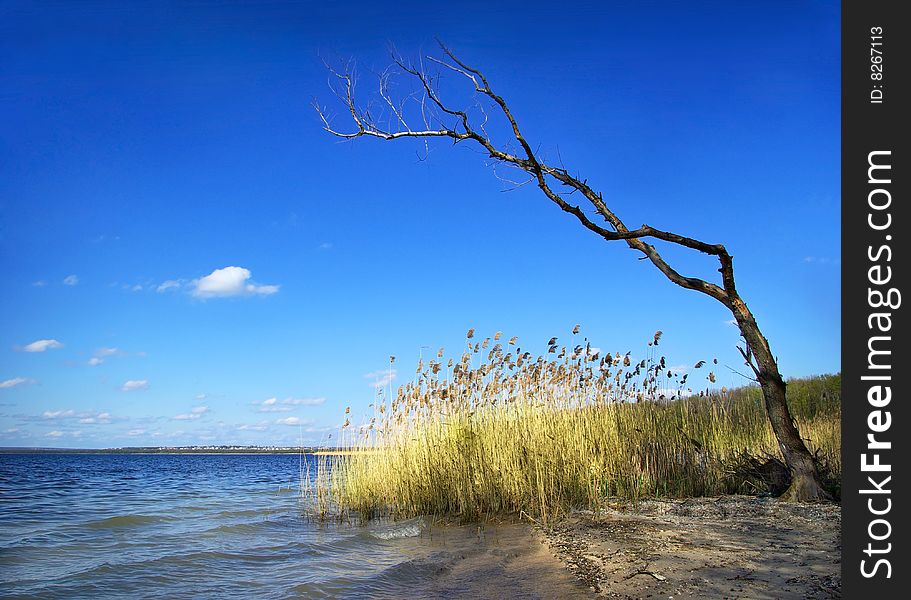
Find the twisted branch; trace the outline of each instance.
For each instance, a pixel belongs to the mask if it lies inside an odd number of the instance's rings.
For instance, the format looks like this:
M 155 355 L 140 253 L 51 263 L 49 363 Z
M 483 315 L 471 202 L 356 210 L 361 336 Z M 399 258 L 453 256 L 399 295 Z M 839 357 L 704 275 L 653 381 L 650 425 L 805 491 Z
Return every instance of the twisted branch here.
M 526 172 L 531 178 L 521 186 L 534 181 L 541 191 L 562 210 L 572 215 L 586 228 L 607 241 L 625 241 L 630 248 L 640 252 L 671 281 L 679 286 L 709 295 L 733 310 L 739 299 L 734 281 L 732 257 L 722 244 L 712 244 L 644 224 L 632 230 L 608 207 L 601 194 L 594 191 L 585 180 L 571 175 L 567 169 L 546 164 L 532 148 L 520 128 L 517 120 L 503 97 L 494 92 L 486 76 L 479 70 L 463 62 L 445 44 L 439 43 L 444 58 L 428 56 L 427 60 L 468 80 L 476 93 L 491 101 L 506 120 L 514 140 L 522 150 L 520 155 L 494 145 L 486 129 L 488 116 L 482 105 L 477 104 L 484 119 L 478 128 L 474 126 L 467 111 L 454 108 L 444 102 L 437 88 L 439 76 L 435 77 L 428 72 L 422 63 L 416 66 L 406 62 L 401 56 L 393 55 L 394 64 L 420 84 L 422 97 L 418 100 L 424 125 L 422 129 L 411 129 L 405 117 L 407 97 L 397 104 L 388 92 L 391 73 L 388 69 L 380 75 L 379 97 L 392 113 L 390 120 L 396 123 L 396 128 L 382 127 L 367 108 L 361 108 L 355 100 L 353 74 L 349 64 L 343 72 L 326 66 L 340 87 L 332 86 L 334 92 L 344 103 L 355 127 L 347 132 L 334 128 L 325 109 L 314 101 L 314 106 L 326 132 L 343 139 L 373 137 L 385 140 L 404 138 L 449 138 L 455 143 L 471 140 L 480 146 L 495 162 L 509 165 Z M 652 244 L 645 242 L 645 238 L 655 239 L 717 257 L 723 284 L 719 285 L 697 277 L 684 276 L 669 264 Z M 571 203 L 564 197 L 578 191 L 604 220 L 602 225 L 591 219 L 579 205 Z M 554 190 L 553 182 L 570 189 L 564 194 Z M 447 117 L 451 119 L 451 126 L 443 125 Z M 440 123 L 440 127 L 431 127 L 432 120 Z

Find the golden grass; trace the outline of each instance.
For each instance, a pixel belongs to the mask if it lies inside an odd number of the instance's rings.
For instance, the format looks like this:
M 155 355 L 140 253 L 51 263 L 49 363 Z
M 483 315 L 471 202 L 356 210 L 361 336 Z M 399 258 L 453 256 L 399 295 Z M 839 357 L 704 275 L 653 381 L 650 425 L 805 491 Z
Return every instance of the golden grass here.
M 376 405 L 376 417 L 358 428 L 348 428 L 347 447 L 361 450 L 321 462 L 317 482 L 324 507 L 368 517 L 379 515 L 410 516 L 428 514 L 453 516 L 469 520 L 504 514 L 525 514 L 544 521 L 576 506 L 597 509 L 605 498 L 682 497 L 756 491 L 736 469 L 745 456 L 780 456 L 757 388 L 695 393 L 685 385 L 689 376 L 668 372 L 665 358 L 656 356 L 660 331 L 649 345 L 648 357 L 635 363 L 627 353 L 599 357 L 586 341 L 568 350 L 551 339 L 547 354 L 535 358 L 518 348 L 514 337 L 503 348 L 499 333 L 478 343 L 470 330 L 466 349 L 458 363 L 442 360 L 442 348 L 435 359 L 418 365 L 415 381 L 401 387 L 391 401 L 379 396 Z M 789 400 L 801 431 L 831 476 L 840 477 L 840 400 L 838 375 L 790 382 Z M 701 360 L 691 372 L 714 382 L 714 373 Z

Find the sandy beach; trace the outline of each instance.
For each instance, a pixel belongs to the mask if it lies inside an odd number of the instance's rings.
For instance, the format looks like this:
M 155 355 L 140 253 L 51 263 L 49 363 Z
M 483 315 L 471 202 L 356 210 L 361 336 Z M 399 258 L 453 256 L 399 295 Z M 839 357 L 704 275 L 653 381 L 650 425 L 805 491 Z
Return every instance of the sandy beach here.
M 598 514 L 577 511 L 547 528 L 538 528 L 541 540 L 587 588 L 591 597 L 632 599 L 735 598 L 788 600 L 841 598 L 840 560 L 841 508 L 835 504 L 787 504 L 768 498 L 729 496 L 725 497 L 610 505 Z

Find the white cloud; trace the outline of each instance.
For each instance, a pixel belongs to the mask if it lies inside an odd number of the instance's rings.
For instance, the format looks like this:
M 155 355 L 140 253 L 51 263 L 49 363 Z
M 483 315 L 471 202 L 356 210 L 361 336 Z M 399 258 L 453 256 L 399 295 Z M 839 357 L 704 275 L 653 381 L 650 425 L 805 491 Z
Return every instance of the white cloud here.
M 209 410 L 208 406 L 198 406 L 191 409 L 190 413 L 179 414 L 173 417 L 174 420 L 195 420 L 200 418 Z
M 284 406 L 280 405 L 278 400 L 276 397 L 272 397 L 259 402 L 252 403 L 257 407 L 257 412 L 287 412 L 293 410 L 293 408 L 289 406 Z
M 127 436 L 133 437 L 141 435 L 145 433 L 145 429 L 132 429 L 127 432 Z
M 803 258 L 803 262 L 810 264 L 820 264 L 825 265 L 832 264 L 837 265 L 841 262 L 839 258 L 832 259 L 832 258 L 827 257 L 807 256 Z
M 383 370 L 374 371 L 364 375 L 364 378 L 373 380 L 370 385 L 373 387 L 378 389 L 383 388 L 390 384 L 395 380 L 397 373 L 396 369 L 385 369 Z
M 294 406 L 315 406 L 323 404 L 326 399 L 321 397 L 315 398 L 297 398 L 289 397 L 279 401 L 277 397 L 272 397 L 260 402 L 254 402 L 258 412 L 288 412 L 294 410 Z
M 69 286 L 74 286 L 79 283 L 79 279 L 77 275 L 73 274 L 64 278 L 62 281 L 63 284 Z
M 333 248 L 334 247 L 332 243 L 328 242 L 322 242 L 318 247 L 319 250 L 329 250 Z
M 148 389 L 150 383 L 146 380 L 128 380 L 120 387 L 121 391 L 128 392 Z
M 37 287 L 45 287 L 47 284 L 47 282 L 43 280 L 37 280 L 32 283 L 32 286 Z
M 72 417 L 76 415 L 75 411 L 71 409 L 69 410 L 45 411 L 41 414 L 45 418 L 61 418 Z
M 236 296 L 269 295 L 279 292 L 279 285 L 260 285 L 252 283 L 247 283 L 251 276 L 251 272 L 243 267 L 230 266 L 221 269 L 217 269 L 208 275 L 193 281 L 193 288 L 192 295 L 199 298 L 228 297 Z
M 54 430 L 54 431 L 49 432 L 45 435 L 48 437 L 56 437 L 54 438 L 60 437 L 64 435 L 64 432 L 58 430 Z
M 167 280 L 156 287 L 156 292 L 161 293 L 179 288 L 182 286 L 182 281 L 178 280 Z
M 112 419 L 112 415 L 107 412 L 99 412 L 97 413 L 85 411 L 77 412 L 71 409 L 65 410 L 44 411 L 41 416 L 46 419 L 77 419 L 80 424 L 106 424 L 110 423 Z
M 19 428 L 13 427 L 14 428 L 10 428 L 3 430 L 3 433 L 8 434 L 12 434 L 17 433 L 21 430 Z
M 276 420 L 276 424 L 289 425 L 303 425 L 311 423 L 312 421 L 294 416 L 290 416 L 285 418 Z
M 21 385 L 32 384 L 36 383 L 34 379 L 19 377 L 8 379 L 9 380 L 0 381 L 0 389 L 6 389 L 15 387 Z
M 93 366 L 97 366 L 103 363 L 106 358 L 114 356 L 121 356 L 125 354 L 125 352 L 117 348 L 111 347 L 112 348 L 102 347 L 95 351 L 92 357 L 87 362 L 88 365 Z
M 264 431 L 268 429 L 267 422 L 263 421 L 256 424 L 243 424 L 236 427 L 237 431 Z
M 21 348 L 22 351 L 33 353 L 38 352 L 43 352 L 49 349 L 57 349 L 63 347 L 63 344 L 54 339 L 43 339 L 32 342 Z
M 77 421 L 81 424 L 106 424 L 111 422 L 111 417 L 110 413 L 105 412 L 101 412 L 93 416 L 87 416 L 82 418 Z
M 314 406 L 321 405 L 327 400 L 323 397 L 319 397 L 317 398 L 287 398 L 281 402 L 286 405 L 303 406 Z

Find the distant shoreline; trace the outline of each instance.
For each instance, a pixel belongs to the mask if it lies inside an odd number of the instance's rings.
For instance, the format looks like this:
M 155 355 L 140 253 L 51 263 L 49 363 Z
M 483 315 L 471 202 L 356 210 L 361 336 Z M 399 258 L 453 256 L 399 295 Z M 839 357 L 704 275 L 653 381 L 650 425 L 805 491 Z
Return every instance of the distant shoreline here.
M 103 454 L 107 455 L 118 454 L 134 454 L 147 455 L 162 454 L 181 455 L 185 454 L 204 455 L 244 455 L 265 454 L 269 455 L 284 454 L 299 454 L 338 455 L 350 452 L 346 449 L 334 449 L 307 447 L 228 447 L 222 448 L 214 447 L 137 447 L 94 449 L 59 448 L 0 447 L 0 454 L 4 455 L 15 454 Z

